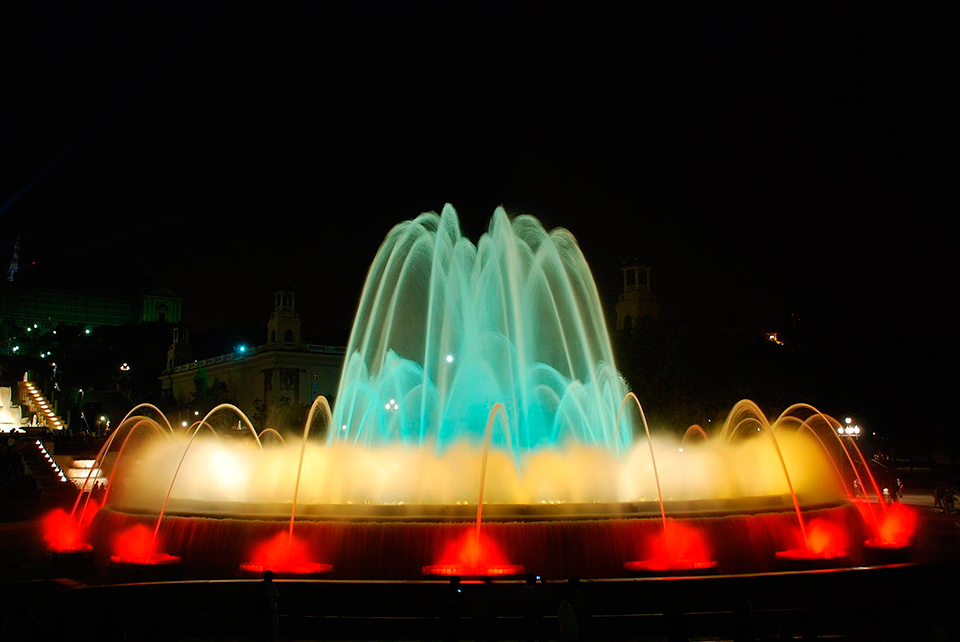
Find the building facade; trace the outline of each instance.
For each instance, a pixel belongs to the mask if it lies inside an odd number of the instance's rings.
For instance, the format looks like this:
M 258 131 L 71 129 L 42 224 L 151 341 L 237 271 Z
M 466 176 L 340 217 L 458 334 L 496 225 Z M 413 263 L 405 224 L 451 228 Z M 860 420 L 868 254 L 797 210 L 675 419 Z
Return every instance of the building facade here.
M 0 285 L 0 319 L 5 327 L 33 327 L 42 332 L 53 329 L 59 324 L 95 326 L 115 326 L 155 321 L 180 322 L 182 313 L 182 299 L 167 288 L 136 296 L 89 292 L 24 285 L 6 282 Z
M 651 275 L 652 267 L 647 264 L 635 261 L 626 263 L 622 266 L 623 278 L 623 289 L 619 296 L 616 306 L 616 326 L 618 331 L 632 331 L 638 319 L 645 317 L 659 319 L 660 307 L 651 287 Z
M 201 360 L 191 360 L 188 337 L 183 328 L 176 329 L 173 343 L 168 352 L 167 367 L 161 377 L 165 397 L 177 406 L 183 408 L 203 397 L 205 389 L 216 388 L 225 392 L 234 404 L 250 417 L 258 416 L 268 424 L 290 410 L 306 409 L 321 395 L 331 401 L 338 385 L 345 349 L 341 346 L 313 345 L 304 342 L 300 331 L 301 323 L 294 307 L 294 293 L 278 292 L 275 299 L 275 309 L 268 323 L 266 342 L 260 346 Z M 280 430 L 275 425 L 260 425 L 258 429 L 270 427 Z

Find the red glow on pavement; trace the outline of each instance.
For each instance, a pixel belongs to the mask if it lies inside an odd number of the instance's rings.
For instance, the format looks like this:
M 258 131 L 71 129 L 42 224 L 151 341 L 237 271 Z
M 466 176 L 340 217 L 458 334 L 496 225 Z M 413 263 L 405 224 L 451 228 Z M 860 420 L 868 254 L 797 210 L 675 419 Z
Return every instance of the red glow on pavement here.
M 422 572 L 427 575 L 458 576 L 501 576 L 522 574 L 525 568 L 521 565 L 510 564 L 494 542 L 488 538 L 477 535 L 476 529 L 470 529 L 462 538 L 448 542 L 441 553 L 437 564 L 423 567 Z
M 714 568 L 717 562 L 712 558 L 712 552 L 705 538 L 699 530 L 683 523 L 668 520 L 658 536 L 649 541 L 645 559 L 625 562 L 626 569 L 641 571 L 673 571 Z
M 331 571 L 331 564 L 314 562 L 312 553 L 304 542 L 284 531 L 270 539 L 257 545 L 254 549 L 249 562 L 240 565 L 242 570 L 260 572 L 267 570 L 282 574 L 309 574 Z

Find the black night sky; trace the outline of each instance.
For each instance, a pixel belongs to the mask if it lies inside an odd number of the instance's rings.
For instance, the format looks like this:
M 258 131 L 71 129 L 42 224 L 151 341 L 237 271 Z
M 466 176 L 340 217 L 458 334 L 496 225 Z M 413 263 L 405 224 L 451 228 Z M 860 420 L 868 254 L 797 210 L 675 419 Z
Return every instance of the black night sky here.
M 667 317 L 778 321 L 795 311 L 819 324 L 837 321 L 934 340 L 949 329 L 950 247 L 946 113 L 954 77 L 951 24 L 937 4 L 816 3 L 454 2 L 92 2 L 6 3 L 0 14 L 3 84 L 0 115 L 0 260 L 6 261 L 19 236 L 21 266 L 73 287 L 168 287 L 184 297 L 186 320 L 200 328 L 244 318 L 265 321 L 276 286 L 293 285 L 306 330 L 324 340 L 349 326 L 368 264 L 391 225 L 450 202 L 458 209 L 465 232 L 476 241 L 496 206 L 539 217 L 547 228 L 566 226 L 577 236 L 612 312 L 622 260 L 635 255 L 655 264 L 654 285 Z

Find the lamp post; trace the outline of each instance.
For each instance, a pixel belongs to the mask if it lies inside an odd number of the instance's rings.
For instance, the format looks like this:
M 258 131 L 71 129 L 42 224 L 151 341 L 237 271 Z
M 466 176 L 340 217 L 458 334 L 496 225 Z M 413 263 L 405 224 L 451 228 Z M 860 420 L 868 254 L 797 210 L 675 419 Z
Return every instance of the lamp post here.
M 844 425 L 837 428 L 838 435 L 854 438 L 859 438 L 861 433 L 861 429 L 859 425 L 855 423 L 851 417 L 847 416 L 844 420 Z

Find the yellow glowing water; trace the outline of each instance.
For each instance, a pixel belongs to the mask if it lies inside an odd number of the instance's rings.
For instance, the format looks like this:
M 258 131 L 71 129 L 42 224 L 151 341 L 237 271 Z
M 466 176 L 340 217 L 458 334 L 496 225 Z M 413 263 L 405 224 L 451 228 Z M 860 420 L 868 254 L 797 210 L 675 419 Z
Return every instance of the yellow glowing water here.
M 377 447 L 308 442 L 304 449 L 299 504 L 476 504 L 482 452 L 464 443 L 455 444 L 438 455 L 434 449 L 399 444 Z M 575 445 L 562 449 L 533 451 L 524 456 L 519 468 L 509 453 L 497 448 L 489 453 L 484 500 L 485 504 L 524 504 L 649 502 L 658 500 L 648 444 L 640 442 L 619 457 L 603 448 Z M 190 446 L 172 489 L 171 501 L 190 500 L 224 504 L 243 503 L 252 511 L 257 504 L 292 503 L 302 444 L 258 446 L 255 442 L 200 436 Z M 765 434 L 728 443 L 713 439 L 681 446 L 678 439 L 654 436 L 654 451 L 665 501 L 738 498 L 788 494 L 785 474 Z M 123 466 L 116 502 L 124 507 L 158 510 L 188 441 L 185 436 L 155 440 L 138 453 L 136 466 Z M 844 495 L 823 448 L 814 440 L 790 430 L 776 435 L 793 487 L 804 504 L 834 501 Z

